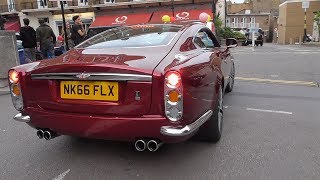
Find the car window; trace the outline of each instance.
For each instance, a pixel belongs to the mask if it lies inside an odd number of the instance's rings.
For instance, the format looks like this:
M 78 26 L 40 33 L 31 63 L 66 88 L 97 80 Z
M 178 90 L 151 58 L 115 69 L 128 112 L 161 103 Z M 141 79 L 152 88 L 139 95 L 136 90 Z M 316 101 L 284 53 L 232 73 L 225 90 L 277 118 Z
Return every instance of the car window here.
M 205 29 L 201 29 L 203 30 L 198 31 L 194 38 L 194 43 L 200 47 L 201 48 L 212 48 L 216 47 L 215 44 L 212 39 L 213 34 L 209 34 L 209 30 Z
M 176 35 L 179 30 L 181 30 L 182 26 L 170 25 L 138 25 L 134 26 L 129 26 L 114 28 L 103 32 L 89 39 L 83 43 L 76 48 L 96 49 L 105 48 L 127 48 L 140 47 L 155 46 L 168 45 L 173 39 Z

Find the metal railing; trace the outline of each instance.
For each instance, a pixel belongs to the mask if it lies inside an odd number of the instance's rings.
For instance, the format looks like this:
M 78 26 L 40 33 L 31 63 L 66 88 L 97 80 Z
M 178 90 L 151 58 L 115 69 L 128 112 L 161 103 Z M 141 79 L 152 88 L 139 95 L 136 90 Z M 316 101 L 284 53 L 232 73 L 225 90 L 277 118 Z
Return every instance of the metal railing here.
M 255 27 L 259 28 L 259 23 L 227 23 L 227 27 L 234 28 L 248 28 Z

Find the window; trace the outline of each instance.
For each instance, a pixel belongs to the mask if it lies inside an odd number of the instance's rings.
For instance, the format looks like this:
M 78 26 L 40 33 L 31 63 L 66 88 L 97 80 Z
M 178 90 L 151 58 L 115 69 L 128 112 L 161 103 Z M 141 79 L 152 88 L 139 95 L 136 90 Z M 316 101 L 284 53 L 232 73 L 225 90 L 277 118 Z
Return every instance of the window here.
M 250 18 L 250 23 L 255 23 L 255 18 L 253 17 Z
M 14 0 L 7 0 L 8 8 L 9 13 L 10 12 L 15 11 L 15 4 Z
M 68 4 L 67 1 L 62 1 L 65 8 L 66 6 L 67 8 Z M 61 7 L 60 2 L 61 1 L 57 1 L 57 6 L 60 7 Z
M 220 46 L 217 41 L 215 37 L 211 31 L 211 30 L 207 28 L 204 28 L 199 31 L 198 32 L 195 36 L 193 41 L 198 47 L 203 48 L 209 48 L 220 47 Z
M 115 3 L 115 0 L 104 0 L 105 4 L 111 3 Z
M 160 46 L 164 46 L 170 44 L 173 39 L 176 35 L 178 31 L 183 27 L 181 26 L 163 25 L 143 26 L 131 26 L 114 28 L 103 32 L 89 39 L 79 46 L 79 48 L 93 49 L 112 48 L 134 48 L 141 47 Z
M 41 0 L 37 1 L 38 3 L 38 9 L 41 9 L 48 8 L 48 4 L 47 0 Z
M 88 5 L 88 0 L 78 0 L 78 5 Z

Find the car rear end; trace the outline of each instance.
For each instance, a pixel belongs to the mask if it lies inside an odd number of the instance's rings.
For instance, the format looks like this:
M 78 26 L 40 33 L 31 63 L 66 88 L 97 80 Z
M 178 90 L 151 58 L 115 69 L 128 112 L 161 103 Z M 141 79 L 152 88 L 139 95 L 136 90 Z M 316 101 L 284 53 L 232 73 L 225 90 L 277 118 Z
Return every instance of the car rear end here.
M 105 41 L 100 42 L 96 36 L 85 42 L 77 49 L 71 51 L 65 55 L 52 60 L 32 63 L 16 67 L 9 71 L 11 94 L 14 106 L 20 113 L 15 116 L 16 120 L 26 122 L 31 126 L 39 130 L 39 138 L 46 137 L 40 133 L 51 132 L 50 138 L 59 135 L 68 135 L 104 139 L 130 141 L 134 141 L 141 138 L 152 137 L 167 142 L 177 142 L 188 138 L 188 136 L 182 137 L 169 137 L 160 132 L 162 127 L 171 125 L 182 118 L 183 107 L 181 78 L 178 73 L 172 72 L 164 74 L 153 72 L 154 69 L 172 48 L 172 43 L 178 39 L 178 29 L 166 41 L 166 46 L 155 47 L 142 45 L 140 49 L 130 48 L 124 48 L 121 55 L 119 49 L 106 47 L 101 49 L 101 45 L 106 45 Z M 129 46 L 131 41 L 126 38 L 119 40 Z M 158 39 L 153 34 L 152 39 Z

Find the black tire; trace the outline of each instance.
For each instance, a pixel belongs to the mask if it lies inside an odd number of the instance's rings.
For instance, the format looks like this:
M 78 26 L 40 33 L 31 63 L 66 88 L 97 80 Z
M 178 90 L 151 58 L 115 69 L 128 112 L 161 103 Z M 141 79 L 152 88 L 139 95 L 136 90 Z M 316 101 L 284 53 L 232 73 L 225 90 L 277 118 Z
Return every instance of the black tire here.
M 263 42 L 261 42 L 260 45 L 263 46 Z
M 229 77 L 229 81 L 226 87 L 226 88 L 225 92 L 228 93 L 232 91 L 233 89 L 234 84 L 235 72 L 235 67 L 233 62 L 232 67 Z
M 200 140 L 209 142 L 213 142 L 215 143 L 219 141 L 221 137 L 223 120 L 223 96 L 222 87 L 220 87 L 217 99 L 217 104 L 210 119 L 199 129 L 199 136 Z

